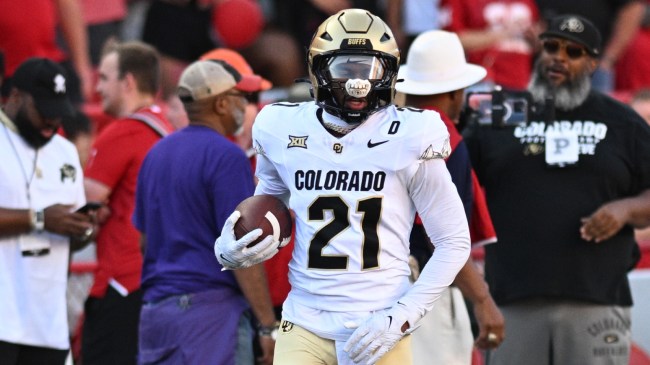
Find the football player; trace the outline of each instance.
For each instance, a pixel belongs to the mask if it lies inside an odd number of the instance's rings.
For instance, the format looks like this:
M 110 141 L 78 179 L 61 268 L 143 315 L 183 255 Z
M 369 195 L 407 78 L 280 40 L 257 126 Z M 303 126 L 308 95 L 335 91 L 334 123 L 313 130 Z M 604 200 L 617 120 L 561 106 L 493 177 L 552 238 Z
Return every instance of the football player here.
M 442 290 L 452 282 L 469 255 L 469 234 L 463 206 L 443 160 L 450 153 L 449 134 L 438 114 L 431 111 L 397 108 L 393 103 L 400 53 L 392 32 L 380 18 L 364 10 L 348 8 L 328 18 L 316 31 L 308 52 L 308 65 L 314 101 L 302 103 L 278 103 L 267 106 L 260 112 L 253 126 L 253 138 L 258 157 L 256 194 L 269 194 L 283 198 L 295 213 L 296 227 L 295 246 L 290 264 L 289 278 L 292 288 L 285 302 L 275 350 L 274 364 L 411 364 L 409 336 L 425 313 L 431 309 Z M 228 220 L 215 244 L 215 254 L 224 269 L 236 269 L 253 265 L 274 255 L 281 243 L 268 238 L 252 248 L 245 247 L 262 233 L 256 229 L 236 241 L 232 228 L 241 214 L 234 212 Z M 409 237 L 416 210 L 419 214 L 435 248 L 434 254 L 413 286 L 409 283 Z

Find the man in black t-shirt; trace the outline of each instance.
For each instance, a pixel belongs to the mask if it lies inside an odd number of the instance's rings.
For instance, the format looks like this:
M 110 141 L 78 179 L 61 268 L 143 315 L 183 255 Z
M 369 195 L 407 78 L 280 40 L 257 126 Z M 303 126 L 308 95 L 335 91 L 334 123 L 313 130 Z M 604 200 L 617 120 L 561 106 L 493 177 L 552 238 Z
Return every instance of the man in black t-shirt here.
M 465 137 L 476 172 L 485 188 L 489 207 L 500 244 L 486 246 L 486 276 L 491 292 L 506 320 L 508 335 L 500 347 L 491 355 L 490 364 L 628 364 L 631 339 L 630 326 L 630 307 L 632 303 L 627 274 L 638 258 L 638 248 L 634 240 L 633 227 L 650 226 L 650 127 L 630 108 L 591 88 L 590 77 L 598 66 L 601 49 L 599 32 L 590 21 L 578 16 L 568 15 L 552 19 L 546 32 L 541 34 L 542 48 L 529 88 L 534 100 L 539 103 L 553 98 L 553 113 L 532 116 L 526 122 L 501 128 L 473 125 L 466 130 Z

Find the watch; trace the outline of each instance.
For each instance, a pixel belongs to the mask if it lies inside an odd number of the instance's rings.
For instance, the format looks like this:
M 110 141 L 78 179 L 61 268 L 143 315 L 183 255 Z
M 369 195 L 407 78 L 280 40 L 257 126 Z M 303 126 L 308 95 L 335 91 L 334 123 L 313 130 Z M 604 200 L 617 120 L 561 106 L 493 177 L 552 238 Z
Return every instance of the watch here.
M 37 232 L 41 232 L 43 231 L 45 227 L 44 216 L 44 211 L 42 210 L 30 210 L 31 225 L 33 230 L 36 230 Z
M 279 322 L 275 322 L 274 325 L 270 326 L 264 326 L 260 325 L 258 328 L 258 336 L 263 337 L 270 337 L 274 340 L 278 339 L 277 338 L 279 326 Z

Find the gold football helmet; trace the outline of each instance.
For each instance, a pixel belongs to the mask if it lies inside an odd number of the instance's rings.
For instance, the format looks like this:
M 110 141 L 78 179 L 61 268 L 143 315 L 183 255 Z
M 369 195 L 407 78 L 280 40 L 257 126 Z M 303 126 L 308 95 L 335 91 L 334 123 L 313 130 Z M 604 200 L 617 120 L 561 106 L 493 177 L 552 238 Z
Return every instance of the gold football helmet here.
M 363 9 L 345 9 L 331 16 L 321 24 L 314 34 L 308 52 L 308 69 L 313 92 L 316 102 L 329 113 L 335 115 L 349 123 L 361 123 L 371 114 L 391 104 L 395 93 L 394 88 L 399 67 L 400 53 L 392 32 L 382 19 Z

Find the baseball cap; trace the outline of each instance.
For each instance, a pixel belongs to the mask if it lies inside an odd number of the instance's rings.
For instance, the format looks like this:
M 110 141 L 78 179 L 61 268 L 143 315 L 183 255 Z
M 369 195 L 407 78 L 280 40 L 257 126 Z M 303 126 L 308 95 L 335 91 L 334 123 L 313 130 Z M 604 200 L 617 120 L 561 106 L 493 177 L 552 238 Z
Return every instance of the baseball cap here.
M 481 81 L 487 74 L 486 68 L 476 65 L 467 63 L 461 42 L 456 33 L 439 30 L 432 30 L 419 34 L 413 42 L 408 53 L 407 64 L 400 66 L 397 78 L 404 80 L 397 83 L 395 87 L 398 92 L 414 95 L 433 95 L 462 89 Z
M 189 65 L 181 74 L 177 90 L 180 99 L 185 102 L 190 101 L 194 101 L 220 94 L 233 88 L 245 92 L 253 92 L 257 91 L 255 83 L 251 81 L 250 76 L 242 76 L 235 68 L 224 61 L 218 60 L 199 60 Z
M 36 108 L 44 118 L 53 118 L 72 117 L 74 114 L 74 109 L 68 98 L 66 88 L 66 74 L 64 69 L 56 63 L 48 59 L 42 58 L 29 58 L 20 65 L 13 74 L 12 83 L 13 87 L 28 93 L 33 97 Z
M 590 55 L 595 56 L 599 56 L 601 52 L 601 34 L 594 24 L 585 18 L 577 15 L 569 14 L 555 17 L 550 20 L 547 30 L 540 34 L 540 38 L 557 37 L 570 40 L 584 46 Z
M 217 48 L 204 54 L 200 58 L 200 60 L 221 60 L 225 61 L 232 66 L 243 76 L 251 76 L 257 81 L 253 81 L 257 84 L 257 91 L 264 91 L 269 89 L 273 86 L 271 82 L 254 73 L 251 67 L 241 54 L 233 50 L 226 48 Z

